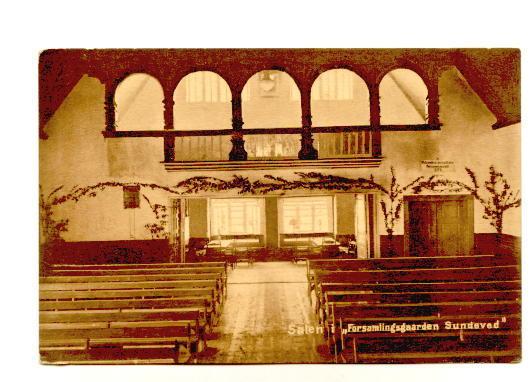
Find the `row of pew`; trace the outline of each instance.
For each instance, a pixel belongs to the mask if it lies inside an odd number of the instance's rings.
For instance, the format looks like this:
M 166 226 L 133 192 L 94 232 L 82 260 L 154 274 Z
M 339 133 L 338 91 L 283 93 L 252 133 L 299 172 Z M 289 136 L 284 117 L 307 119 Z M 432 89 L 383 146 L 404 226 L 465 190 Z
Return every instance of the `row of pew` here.
M 345 260 L 325 259 L 307 261 L 307 272 L 309 296 L 313 302 L 318 321 L 322 324 L 329 348 L 336 362 L 360 363 L 485 362 L 517 362 L 521 356 L 521 285 L 520 267 L 514 257 L 498 256 L 431 257 Z
M 227 293 L 227 264 L 223 262 L 206 262 L 200 263 L 115 264 L 87 265 L 53 265 L 48 268 L 46 274 L 41 276 L 39 285 L 40 351 L 42 363 L 66 364 L 171 363 L 196 362 L 198 353 L 207 347 L 207 335 L 216 324 Z

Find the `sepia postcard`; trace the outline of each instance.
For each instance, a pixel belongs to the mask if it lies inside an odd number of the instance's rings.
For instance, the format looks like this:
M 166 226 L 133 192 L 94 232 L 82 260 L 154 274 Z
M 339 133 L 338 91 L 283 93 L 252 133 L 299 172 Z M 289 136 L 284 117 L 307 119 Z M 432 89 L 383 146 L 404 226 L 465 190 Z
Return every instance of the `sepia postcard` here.
M 39 58 L 39 349 L 41 364 L 335 364 L 512 363 L 521 362 L 521 169 L 520 50 L 516 49 L 271 49 L 62 49 L 42 51 Z

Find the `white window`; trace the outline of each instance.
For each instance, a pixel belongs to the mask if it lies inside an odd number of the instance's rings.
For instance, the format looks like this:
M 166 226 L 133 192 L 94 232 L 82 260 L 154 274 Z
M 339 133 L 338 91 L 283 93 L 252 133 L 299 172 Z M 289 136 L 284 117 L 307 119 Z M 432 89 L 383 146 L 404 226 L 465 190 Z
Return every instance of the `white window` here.
M 258 235 L 262 233 L 262 216 L 264 209 L 263 199 L 257 198 L 243 198 L 237 199 L 226 198 L 222 199 L 210 199 L 210 236 L 231 235 L 241 235 L 254 234 Z
M 190 74 L 185 77 L 185 88 L 186 94 L 185 98 L 186 102 L 191 103 L 204 102 L 208 103 L 227 102 L 231 102 L 231 93 L 229 87 L 222 77 L 215 73 L 206 71 L 199 72 L 195 72 Z
M 327 197 L 300 197 L 280 198 L 280 211 L 282 234 L 303 233 L 333 233 L 333 197 L 325 196 Z
M 314 83 L 311 96 L 312 100 L 352 100 L 354 97 L 354 82 L 356 79 L 356 75 L 351 71 L 344 69 L 336 69 L 334 70 L 330 70 L 321 74 Z

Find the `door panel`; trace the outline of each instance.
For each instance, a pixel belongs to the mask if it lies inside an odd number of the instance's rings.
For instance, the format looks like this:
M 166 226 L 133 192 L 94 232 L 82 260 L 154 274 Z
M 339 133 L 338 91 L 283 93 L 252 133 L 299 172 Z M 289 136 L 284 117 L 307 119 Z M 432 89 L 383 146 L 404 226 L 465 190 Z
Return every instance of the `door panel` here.
M 474 238 L 473 225 L 473 196 L 443 196 L 413 196 L 405 197 L 405 253 L 409 256 L 452 256 L 469 255 L 473 253 Z
M 438 242 L 442 244 L 439 250 L 441 256 L 459 256 L 462 252 L 462 247 L 460 238 L 461 234 L 460 229 L 461 231 L 461 216 L 460 211 L 463 207 L 463 203 L 451 201 L 449 202 L 443 202 L 438 204 L 438 211 L 436 220 L 438 224 Z
M 409 224 L 410 240 L 410 249 L 408 253 L 409 256 L 435 256 L 437 252 L 436 243 L 434 232 L 434 222 L 436 215 L 435 205 L 429 202 L 411 202 L 410 207 L 410 218 Z

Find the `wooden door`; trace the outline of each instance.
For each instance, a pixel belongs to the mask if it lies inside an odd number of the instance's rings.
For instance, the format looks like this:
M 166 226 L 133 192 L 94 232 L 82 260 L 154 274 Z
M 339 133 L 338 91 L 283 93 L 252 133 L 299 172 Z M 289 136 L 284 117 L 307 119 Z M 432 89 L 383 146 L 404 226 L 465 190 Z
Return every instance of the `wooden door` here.
M 435 229 L 434 231 L 436 216 L 436 207 L 433 203 L 425 201 L 411 201 L 409 205 L 410 218 L 408 224 L 409 240 L 410 242 L 408 251 L 406 252 L 407 256 L 436 256 L 437 254 Z
M 473 213 L 473 197 L 469 195 L 445 195 L 437 196 L 432 195 L 428 196 L 405 196 L 405 256 L 457 256 L 473 254 L 474 238 Z

